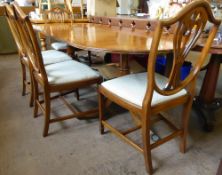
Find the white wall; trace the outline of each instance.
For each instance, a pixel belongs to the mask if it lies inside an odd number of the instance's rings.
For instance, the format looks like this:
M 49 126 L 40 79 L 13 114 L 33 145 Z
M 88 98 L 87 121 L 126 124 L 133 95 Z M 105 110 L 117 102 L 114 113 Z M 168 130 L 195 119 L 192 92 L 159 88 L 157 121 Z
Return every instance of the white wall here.
M 81 1 L 82 0 L 73 0 L 72 3 L 73 5 L 78 4 L 79 5 Z M 83 0 L 83 3 L 86 4 L 87 2 L 87 0 Z
M 116 14 L 116 0 L 87 0 L 87 15 L 98 16 L 115 16 Z
M 139 0 L 118 0 L 119 6 L 117 9 L 117 13 L 120 14 L 131 14 L 131 10 L 129 9 L 134 8 L 136 8 L 134 9 L 138 8 L 139 4 Z

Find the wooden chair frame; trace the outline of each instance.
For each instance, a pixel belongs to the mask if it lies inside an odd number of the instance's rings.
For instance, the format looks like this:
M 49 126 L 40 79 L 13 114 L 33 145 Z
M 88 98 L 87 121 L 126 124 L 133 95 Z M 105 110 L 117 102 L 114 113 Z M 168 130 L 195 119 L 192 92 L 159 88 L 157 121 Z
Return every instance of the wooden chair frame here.
M 72 23 L 75 17 L 75 14 L 72 6 L 72 2 L 69 0 L 65 0 L 65 8 L 58 7 L 52 8 L 48 10 L 42 11 L 42 14 L 46 17 L 45 21 L 46 23 L 53 22 L 70 22 Z M 82 50 L 71 46 L 67 46 L 67 49 L 58 49 L 61 51 L 65 52 L 69 55 L 75 59 L 79 61 L 77 57 L 76 56 L 76 51 L 78 51 Z M 92 63 L 91 58 L 91 51 L 88 51 L 88 64 L 90 67 Z M 61 18 L 59 19 L 55 17 L 61 16 Z M 83 14 L 81 11 L 81 15 L 83 19 Z
M 18 52 L 22 69 L 22 95 L 24 96 L 27 92 L 27 88 L 29 89 L 30 95 L 29 106 L 31 107 L 33 106 L 34 96 L 33 88 L 32 79 L 33 78 L 30 70 L 29 62 L 27 56 L 25 47 L 26 47 L 24 42 L 22 39 L 21 33 L 19 28 L 20 26 L 18 23 L 17 18 L 13 9 L 10 5 L 6 4 L 4 4 L 5 10 L 5 14 L 11 30 L 12 34 L 17 46 L 18 50 Z M 77 88 L 76 92 L 76 96 L 79 101 L 79 93 Z M 27 77 L 27 69 L 29 73 L 29 80 Z
M 16 19 L 14 15 L 14 12 L 10 5 L 6 4 L 4 4 L 5 10 L 5 14 L 10 28 L 14 39 L 16 43 L 20 60 L 22 71 L 22 95 L 24 96 L 27 92 L 27 87 L 29 88 L 30 92 L 30 96 L 29 105 L 32 106 L 33 106 L 33 89 L 31 84 L 31 80 L 29 80 L 27 80 L 27 73 L 26 69 L 30 70 L 29 69 L 29 64 L 27 60 L 27 56 L 25 50 L 25 45 L 22 40 L 22 36 L 19 33 Z M 30 71 L 29 70 L 29 75 L 30 79 L 32 78 Z
M 100 84 L 102 81 L 102 77 L 98 77 L 92 78 L 85 80 L 80 81 L 66 84 L 53 85 L 49 84 L 46 72 L 41 53 L 34 30 L 33 31 L 32 25 L 27 15 L 26 15 L 21 11 L 20 7 L 15 4 L 13 4 L 14 9 L 18 19 L 18 23 L 20 24 L 20 32 L 22 35 L 22 39 L 26 46 L 26 52 L 29 59 L 29 64 L 33 78 L 34 92 L 34 117 L 37 117 L 38 109 L 39 108 L 44 112 L 45 120 L 43 134 L 44 137 L 48 135 L 49 125 L 51 123 L 57 122 L 69 119 L 78 117 L 79 118 L 85 118 L 90 115 L 94 115 L 98 113 L 98 109 L 94 109 L 83 112 L 80 111 L 68 104 L 63 97 L 63 92 L 72 91 L 83 87 L 87 87 L 94 84 Z M 51 119 L 50 116 L 51 111 L 50 102 L 51 99 L 50 94 L 55 92 L 58 92 L 62 94 L 60 96 L 68 107 L 73 113 L 69 115 L 59 117 Z M 39 98 L 39 87 L 41 87 L 43 91 L 44 101 L 44 107 L 43 102 Z
M 195 92 L 196 77 L 202 66 L 220 24 L 220 21 L 215 19 L 212 13 L 208 2 L 204 0 L 199 0 L 192 2 L 185 7 L 174 17 L 167 19 L 158 21 L 155 29 L 151 47 L 148 59 L 147 74 L 147 79 L 149 82 L 146 88 L 145 96 L 143 100 L 142 107 L 136 105 L 118 96 L 118 94 L 114 94 L 102 85 L 99 88 L 99 104 L 100 130 L 101 134 L 104 134 L 104 127 L 108 128 L 109 130 L 142 153 L 143 153 L 145 161 L 146 169 L 149 174 L 153 173 L 151 154 L 152 149 L 178 136 L 181 138 L 180 147 L 180 152 L 185 153 L 186 147 L 186 138 L 188 134 L 188 128 L 189 116 Z M 159 87 L 155 80 L 155 69 L 156 59 L 158 52 L 158 48 L 161 37 L 164 35 L 164 27 L 175 25 L 173 40 L 173 50 L 174 58 L 172 68 L 167 82 L 165 88 Z M 135 127 L 125 131 L 120 131 L 109 124 L 104 115 L 106 99 L 111 101 L 130 111 L 137 123 Z M 207 21 L 211 22 L 213 26 L 205 45 L 197 61 L 187 78 L 183 80 L 179 81 L 180 69 L 191 48 L 193 47 L 203 31 Z M 150 130 L 153 123 L 160 120 L 160 119 L 166 122 L 174 131 L 169 135 L 151 144 L 150 141 Z M 180 105 L 183 105 L 182 118 L 182 125 L 180 129 L 165 118 L 160 112 Z M 164 96 L 172 95 L 182 90 L 182 89 L 186 89 L 187 93 L 182 96 L 166 102 L 159 103 L 155 105 L 151 105 L 154 91 Z M 143 144 L 142 147 L 131 140 L 127 135 L 128 134 L 141 128 Z M 158 114 L 159 118 L 154 118 L 151 116 Z

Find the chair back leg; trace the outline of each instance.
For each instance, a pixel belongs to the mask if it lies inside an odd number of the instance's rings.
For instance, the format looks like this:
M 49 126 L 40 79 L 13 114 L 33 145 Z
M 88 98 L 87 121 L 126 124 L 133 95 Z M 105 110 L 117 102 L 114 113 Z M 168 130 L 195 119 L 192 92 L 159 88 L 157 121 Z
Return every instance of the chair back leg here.
M 45 114 L 44 112 L 45 120 L 43 133 L 43 137 L 46 137 L 48 134 L 50 119 L 50 94 L 47 90 L 46 88 L 44 91 L 44 95 L 45 111 L 44 110 Z

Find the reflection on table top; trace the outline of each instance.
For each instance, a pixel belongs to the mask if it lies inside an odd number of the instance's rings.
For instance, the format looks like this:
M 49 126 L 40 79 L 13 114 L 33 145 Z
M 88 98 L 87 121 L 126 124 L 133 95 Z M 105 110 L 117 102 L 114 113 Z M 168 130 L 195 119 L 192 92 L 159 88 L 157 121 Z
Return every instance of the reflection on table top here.
M 215 39 L 212 44 L 209 52 L 213 54 L 222 54 L 222 40 Z M 198 40 L 196 49 L 199 50 L 203 47 L 205 46 L 206 41 L 207 37 L 203 37 Z
M 97 24 L 91 23 L 56 23 L 52 24 L 33 24 L 34 29 L 38 31 L 47 36 L 50 36 L 58 40 L 66 42 L 70 45 L 81 49 L 112 52 L 113 53 L 145 53 L 149 52 L 151 45 L 153 32 L 148 32 L 145 30 L 137 29 L 133 30 L 129 28 L 120 28 L 116 26 L 109 27 L 108 25 Z M 160 44 L 158 50 L 161 52 L 167 52 L 172 51 L 173 45 L 172 38 L 172 34 L 164 34 L 161 39 Z

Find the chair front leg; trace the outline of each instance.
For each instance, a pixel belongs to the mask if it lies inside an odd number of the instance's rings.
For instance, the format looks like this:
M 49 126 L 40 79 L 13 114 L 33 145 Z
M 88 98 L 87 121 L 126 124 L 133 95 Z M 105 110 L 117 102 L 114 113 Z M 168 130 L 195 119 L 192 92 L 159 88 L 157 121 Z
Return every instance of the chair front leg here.
M 151 175 L 153 173 L 152 160 L 151 153 L 150 136 L 150 121 L 148 121 L 149 115 L 148 117 L 146 116 L 142 116 L 142 137 L 143 141 L 144 153 L 145 164 L 147 172 Z
M 100 133 L 103 134 L 104 134 L 104 126 L 102 122 L 104 119 L 104 102 L 105 104 L 104 100 L 104 96 L 100 93 L 98 93 L 98 95 L 99 101 L 98 99 L 99 105 L 99 115 L 100 129 Z
M 39 94 L 38 83 L 33 76 L 33 82 L 32 80 L 33 86 L 33 91 L 34 101 L 33 99 L 34 103 L 34 107 L 33 114 L 34 118 L 36 118 L 38 114 L 38 109 L 39 105 L 38 107 L 39 98 Z
M 32 73 L 30 72 L 32 71 L 29 71 L 30 77 L 30 99 L 29 106 L 32 107 L 34 103 L 34 78 Z
M 49 127 L 50 121 L 50 107 L 51 109 L 50 102 L 50 94 L 47 89 L 44 88 L 44 97 L 45 109 L 44 113 L 45 111 L 44 115 L 45 113 L 45 120 L 44 124 L 43 137 L 46 137 L 48 134 Z
M 188 99 L 186 103 L 184 104 L 182 114 L 182 133 L 180 147 L 180 151 L 183 153 L 187 152 L 186 151 L 186 144 L 188 132 L 188 128 L 190 113 L 192 107 L 194 95 L 195 95 L 196 85 L 196 79 L 198 78 L 195 78 L 190 84 L 187 89 L 189 93 L 190 94 Z
M 22 95 L 23 97 L 26 93 L 26 69 L 24 63 L 21 61 L 20 60 L 22 71 Z
M 184 104 L 182 115 L 182 133 L 180 145 L 180 152 L 185 153 L 186 151 L 187 139 L 188 131 L 188 127 L 190 115 L 190 113 L 193 101 L 193 96 L 191 96 L 189 100 Z

